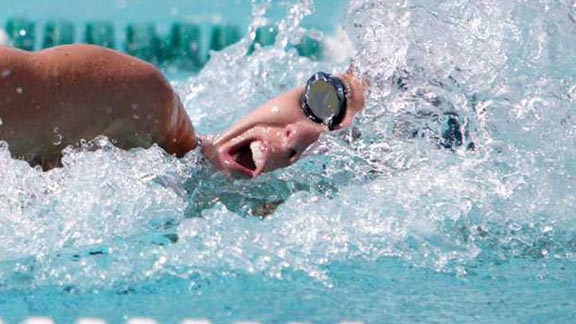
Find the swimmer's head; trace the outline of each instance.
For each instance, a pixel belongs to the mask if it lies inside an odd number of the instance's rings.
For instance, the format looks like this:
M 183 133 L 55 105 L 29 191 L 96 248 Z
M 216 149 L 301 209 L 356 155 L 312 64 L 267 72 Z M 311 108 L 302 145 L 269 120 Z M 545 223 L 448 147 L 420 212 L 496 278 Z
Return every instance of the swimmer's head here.
M 222 135 L 212 139 L 208 138 L 204 140 L 203 153 L 211 162 L 213 166 L 232 176 L 252 178 L 269 171 L 288 166 L 298 160 L 307 147 L 316 141 L 322 132 L 328 131 L 329 126 L 310 119 L 301 108 L 301 99 L 305 90 L 303 86 L 289 91 L 278 96 L 265 103 L 238 121 Z M 350 74 L 345 74 L 338 76 L 346 86 L 347 103 L 344 115 L 331 128 L 336 130 L 350 125 L 355 114 L 361 110 L 364 104 L 363 87 L 362 83 Z

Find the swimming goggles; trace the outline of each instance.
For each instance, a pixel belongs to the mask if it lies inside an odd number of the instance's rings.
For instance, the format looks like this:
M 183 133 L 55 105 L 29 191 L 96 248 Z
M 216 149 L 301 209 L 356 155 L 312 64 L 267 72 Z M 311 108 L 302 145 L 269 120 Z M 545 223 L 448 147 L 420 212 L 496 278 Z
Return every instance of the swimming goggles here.
M 333 130 L 335 125 L 339 124 L 345 115 L 347 105 L 345 84 L 342 80 L 324 72 L 316 72 L 307 82 L 304 94 L 301 100 L 301 107 L 305 115 L 313 121 L 327 126 L 329 130 Z

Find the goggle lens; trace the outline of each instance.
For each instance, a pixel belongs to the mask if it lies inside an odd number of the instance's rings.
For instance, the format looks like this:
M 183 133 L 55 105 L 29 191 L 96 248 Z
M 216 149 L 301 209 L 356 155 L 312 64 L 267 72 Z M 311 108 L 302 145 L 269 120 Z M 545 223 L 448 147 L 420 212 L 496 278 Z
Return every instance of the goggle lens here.
M 308 103 L 312 113 L 321 120 L 325 121 L 335 116 L 339 108 L 339 104 L 338 97 L 337 93 L 333 86 L 327 82 L 323 81 L 317 81 L 310 87 L 309 94 L 309 101 Z
M 304 94 L 301 100 L 301 108 L 306 116 L 315 122 L 325 124 L 331 131 L 343 119 L 346 111 L 346 91 L 344 83 L 340 79 L 333 77 L 329 74 L 322 72 L 317 72 L 308 80 Z

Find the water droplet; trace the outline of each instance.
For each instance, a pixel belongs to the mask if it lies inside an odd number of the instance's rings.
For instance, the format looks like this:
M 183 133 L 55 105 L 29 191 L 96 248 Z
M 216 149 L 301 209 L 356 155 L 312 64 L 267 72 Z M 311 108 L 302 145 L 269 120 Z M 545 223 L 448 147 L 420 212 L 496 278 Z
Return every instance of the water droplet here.
M 20 31 L 19 29 L 19 35 L 22 36 L 26 36 L 27 32 L 25 29 L 21 29 Z
M 571 88 L 569 88 L 567 93 L 568 97 L 572 99 L 576 98 L 576 84 L 571 86 L 569 87 Z
M 54 135 L 53 138 L 53 145 L 58 145 L 62 144 L 62 143 L 64 136 L 62 135 L 60 130 L 59 127 L 54 127 L 52 131 Z
M 9 69 L 5 69 L 0 73 L 0 77 L 4 78 L 8 77 L 11 73 L 11 70 Z
M 23 89 L 20 87 L 19 86 L 16 90 L 16 91 L 18 94 L 22 94 L 23 93 Z
M 123 9 L 126 8 L 127 4 L 128 3 L 124 0 L 120 0 L 118 1 L 117 2 L 117 6 L 119 9 Z

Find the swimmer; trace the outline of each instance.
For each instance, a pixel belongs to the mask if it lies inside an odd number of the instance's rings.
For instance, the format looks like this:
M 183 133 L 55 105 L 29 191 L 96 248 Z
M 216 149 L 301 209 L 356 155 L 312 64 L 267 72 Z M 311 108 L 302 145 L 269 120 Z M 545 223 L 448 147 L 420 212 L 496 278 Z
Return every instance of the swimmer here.
M 113 50 L 95 46 L 75 44 L 56 47 L 36 52 L 27 52 L 12 48 L 0 46 L 0 140 L 7 142 L 12 156 L 28 161 L 32 165 L 40 165 L 46 170 L 59 166 L 63 148 L 69 145 L 78 145 L 81 140 L 90 140 L 100 135 L 106 136 L 117 146 L 123 149 L 142 147 L 146 148 L 156 143 L 168 153 L 181 157 L 199 145 L 202 153 L 215 168 L 231 176 L 252 178 L 262 174 L 294 163 L 309 145 L 316 141 L 322 132 L 348 126 L 364 104 L 363 83 L 348 72 L 336 77 L 320 72 L 311 77 L 306 86 L 299 87 L 282 94 L 263 104 L 239 120 L 220 136 L 199 137 L 195 134 L 193 126 L 180 100 L 159 70 L 149 63 Z

